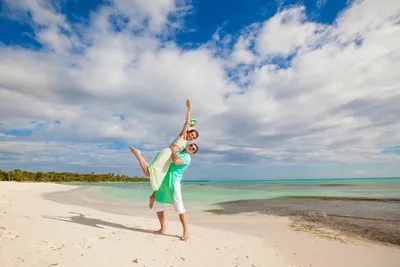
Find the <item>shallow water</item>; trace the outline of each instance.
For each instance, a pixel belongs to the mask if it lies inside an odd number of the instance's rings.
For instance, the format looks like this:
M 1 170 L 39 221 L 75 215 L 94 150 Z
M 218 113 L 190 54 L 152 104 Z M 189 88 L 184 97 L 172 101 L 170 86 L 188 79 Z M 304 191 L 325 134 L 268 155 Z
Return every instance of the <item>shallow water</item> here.
M 276 198 L 286 196 L 324 196 L 347 197 L 389 198 L 400 198 L 400 178 L 359 178 L 355 179 L 314 179 L 292 180 L 236 181 L 210 182 L 183 182 L 182 187 L 182 192 L 185 203 L 201 204 L 208 205 L 220 202 L 237 200 L 258 199 L 265 199 Z M 92 183 L 90 184 L 81 184 L 87 186 L 97 186 L 101 187 L 101 193 L 116 200 L 133 201 L 147 201 L 148 197 L 151 193 L 151 188 L 149 183 Z

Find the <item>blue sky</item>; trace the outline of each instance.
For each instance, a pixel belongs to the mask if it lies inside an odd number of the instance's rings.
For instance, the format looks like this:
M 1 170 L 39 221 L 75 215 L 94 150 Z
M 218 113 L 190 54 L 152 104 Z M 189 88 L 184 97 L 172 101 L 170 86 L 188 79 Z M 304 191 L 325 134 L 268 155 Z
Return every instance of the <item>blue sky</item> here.
M 139 166 L 128 150 L 130 144 L 138 147 L 149 162 L 159 150 L 169 145 L 180 130 L 185 114 L 184 100 L 189 97 L 193 104 L 192 117 L 199 119 L 199 149 L 185 175 L 185 179 L 244 179 L 340 177 L 377 177 L 400 176 L 400 118 L 395 114 L 400 114 L 400 80 L 395 70 L 399 68 L 400 4 L 395 0 L 386 0 L 384 5 L 372 0 L 361 1 L 329 0 L 303 1 L 207 1 L 155 1 L 150 4 L 137 0 L 84 1 L 76 0 L 53 1 L 0 0 L 0 169 L 26 169 L 34 171 L 109 172 L 141 176 Z

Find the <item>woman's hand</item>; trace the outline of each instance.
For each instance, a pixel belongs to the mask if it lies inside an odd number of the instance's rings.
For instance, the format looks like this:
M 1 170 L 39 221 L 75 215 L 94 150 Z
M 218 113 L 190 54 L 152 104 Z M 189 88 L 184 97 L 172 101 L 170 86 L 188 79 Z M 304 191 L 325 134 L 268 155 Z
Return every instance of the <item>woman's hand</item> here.
M 191 104 L 189 99 L 186 100 L 186 105 L 187 109 L 185 122 L 181 131 L 179 135 L 180 136 L 186 140 L 187 136 L 187 129 L 189 125 L 191 109 Z
M 187 99 L 186 102 L 186 106 L 189 112 L 191 109 L 191 104 L 189 99 Z

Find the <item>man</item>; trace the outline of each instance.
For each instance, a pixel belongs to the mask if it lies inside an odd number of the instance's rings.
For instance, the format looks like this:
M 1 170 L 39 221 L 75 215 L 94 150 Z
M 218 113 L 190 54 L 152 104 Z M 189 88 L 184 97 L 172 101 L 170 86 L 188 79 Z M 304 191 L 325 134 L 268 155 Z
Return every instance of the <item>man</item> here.
M 181 181 L 185 170 L 189 165 L 191 161 L 191 155 L 195 154 L 198 150 L 198 146 L 195 143 L 187 144 L 185 149 L 181 153 L 179 147 L 173 144 L 170 147 L 172 152 L 171 156 L 172 162 L 160 186 L 155 195 L 155 208 L 160 224 L 160 230 L 153 232 L 159 234 L 166 234 L 166 228 L 164 212 L 164 204 L 173 204 L 175 211 L 179 214 L 179 218 L 183 228 L 183 232 L 181 240 L 186 241 L 188 238 L 186 215 L 182 199 L 181 190 Z M 137 157 L 139 161 L 144 161 L 143 157 L 141 156 L 140 151 L 131 147 L 132 153 Z
M 150 182 L 153 192 L 149 199 L 149 208 L 152 209 L 154 205 L 156 191 L 158 190 L 163 180 L 166 175 L 172 161 L 171 156 L 172 150 L 168 147 L 159 152 L 151 163 L 149 165 L 141 156 L 137 157 L 137 158 L 142 169 L 144 175 L 150 177 Z M 191 112 L 191 103 L 189 99 L 186 99 L 186 105 L 187 109 L 185 122 L 182 129 L 177 137 L 171 144 L 174 144 L 183 150 L 186 148 L 188 142 L 198 138 L 199 134 L 197 130 L 193 129 L 194 125 L 198 123 L 192 125 L 190 120 Z M 141 152 L 131 147 L 132 154 L 139 154 Z M 193 128 L 189 129 L 189 126 Z

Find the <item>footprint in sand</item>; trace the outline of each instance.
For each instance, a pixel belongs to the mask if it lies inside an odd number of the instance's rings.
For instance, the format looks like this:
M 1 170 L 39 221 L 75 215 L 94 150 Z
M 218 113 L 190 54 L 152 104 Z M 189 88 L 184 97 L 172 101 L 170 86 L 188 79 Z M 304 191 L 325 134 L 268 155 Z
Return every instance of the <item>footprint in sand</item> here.
M 43 240 L 42 243 L 44 243 L 48 246 L 46 247 L 50 247 L 54 246 L 54 243 L 51 242 L 46 240 Z
M 14 259 L 19 262 L 23 262 L 26 261 L 22 258 L 18 257 Z
M 64 243 L 63 245 L 55 247 L 56 246 L 52 246 L 51 248 L 54 252 L 54 250 L 59 250 L 65 247 Z
M 43 247 L 44 246 L 39 246 L 41 251 L 50 251 L 48 250 L 54 251 L 59 250 L 65 247 L 65 245 L 64 244 L 58 245 L 57 245 L 52 242 L 45 240 L 41 242 L 47 244 Z
M 82 248 L 89 248 L 93 247 L 89 244 L 88 243 L 84 244 L 79 244 L 75 245 L 75 247 Z
M 1 231 L 0 234 L 0 238 L 4 239 L 8 239 L 12 240 L 18 238 L 19 236 L 20 235 L 16 232 L 12 231 Z

